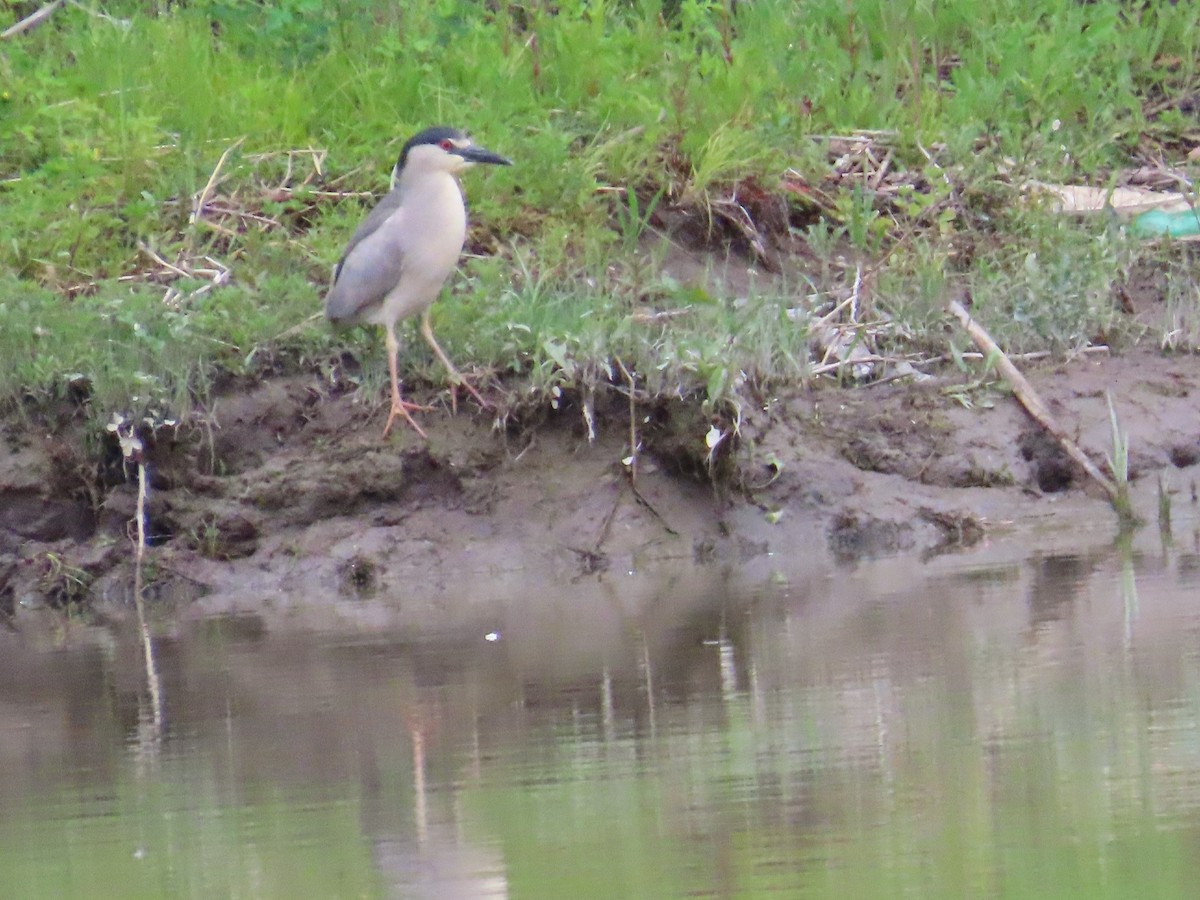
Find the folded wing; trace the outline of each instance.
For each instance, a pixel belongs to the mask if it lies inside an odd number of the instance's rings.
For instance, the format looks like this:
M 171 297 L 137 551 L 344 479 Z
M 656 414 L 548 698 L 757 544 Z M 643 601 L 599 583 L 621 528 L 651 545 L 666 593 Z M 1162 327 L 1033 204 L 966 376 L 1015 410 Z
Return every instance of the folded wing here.
M 391 236 L 403 232 L 392 218 L 404 215 L 399 192 L 393 191 L 383 198 L 354 234 L 334 272 L 334 282 L 325 300 L 325 314 L 332 322 L 349 321 L 363 316 L 380 303 L 399 281 L 403 270 L 403 250 Z

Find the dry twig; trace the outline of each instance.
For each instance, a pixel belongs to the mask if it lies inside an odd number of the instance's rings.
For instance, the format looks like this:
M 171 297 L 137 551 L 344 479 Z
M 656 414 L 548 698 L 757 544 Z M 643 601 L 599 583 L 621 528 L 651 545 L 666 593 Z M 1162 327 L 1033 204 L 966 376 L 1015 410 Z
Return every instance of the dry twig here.
M 0 33 L 0 40 L 6 40 L 38 26 L 57 10 L 64 5 L 65 0 L 54 0 Z
M 242 137 L 226 148 L 219 158 L 205 186 L 197 197 L 188 224 L 195 224 L 203 215 L 206 204 L 218 182 L 220 173 L 230 154 L 244 142 L 246 138 Z
M 628 397 L 629 401 L 629 430 L 630 452 L 626 462 L 631 484 L 636 484 L 638 456 L 640 448 L 640 442 L 638 438 L 636 415 L 636 380 L 619 357 L 615 357 L 615 362 L 626 381 L 629 389 Z
M 1018 400 L 1028 413 L 1059 445 L 1068 456 L 1094 481 L 1104 489 L 1114 506 L 1121 502 L 1117 486 L 1096 467 L 1053 416 L 1043 400 L 982 326 L 976 322 L 962 304 L 955 300 L 950 302 L 949 309 L 958 319 L 973 341 L 989 359 L 994 359 L 997 369 L 1009 384 Z

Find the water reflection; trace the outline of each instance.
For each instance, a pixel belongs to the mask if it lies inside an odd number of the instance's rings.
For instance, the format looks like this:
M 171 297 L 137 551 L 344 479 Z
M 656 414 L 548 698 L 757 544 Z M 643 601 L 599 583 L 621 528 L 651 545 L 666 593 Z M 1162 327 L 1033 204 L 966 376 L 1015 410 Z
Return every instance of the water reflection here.
M 848 896 L 1182 896 L 1200 874 L 1200 610 L 1193 601 L 1194 555 L 1155 544 L 1074 548 L 1043 541 L 1034 553 L 998 543 L 958 558 L 885 560 L 753 586 L 742 572 L 705 569 L 632 579 L 603 576 L 528 595 L 456 597 L 415 609 L 410 601 L 311 599 L 326 624 L 254 610 L 143 627 L 136 621 L 104 627 L 30 617 L 0 641 L 0 870 L 11 896 L 497 897 Z

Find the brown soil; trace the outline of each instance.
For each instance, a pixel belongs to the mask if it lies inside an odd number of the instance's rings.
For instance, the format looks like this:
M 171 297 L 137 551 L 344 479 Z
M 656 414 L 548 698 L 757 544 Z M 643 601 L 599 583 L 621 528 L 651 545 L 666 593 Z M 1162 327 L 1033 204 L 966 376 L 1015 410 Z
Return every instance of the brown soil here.
M 635 487 L 626 474 L 628 415 L 624 400 L 600 411 L 596 442 L 588 443 L 579 411 L 569 403 L 536 422 L 499 428 L 477 409 L 422 413 L 428 443 L 404 428 L 381 440 L 384 408 L 323 393 L 312 375 L 280 378 L 222 396 L 209 423 L 161 431 L 148 451 L 151 596 L 214 608 L 285 602 L 293 595 L 429 597 L 600 578 L 660 565 L 835 563 L 892 552 L 937 553 L 965 546 L 1012 522 L 1116 522 L 1105 502 L 999 385 L 969 389 L 954 371 L 919 384 L 894 383 L 854 389 L 819 386 L 776 397 L 743 412 L 740 441 L 712 481 L 706 462 L 708 421 L 686 404 L 639 411 L 643 448 Z M 0 606 L 8 615 L 44 602 L 116 608 L 128 601 L 133 555 L 128 531 L 136 509 L 136 479 L 126 480 L 115 445 L 90 454 L 79 428 L 46 432 L 28 421 L 9 421 L 0 451 Z M 1129 439 L 1138 510 L 1152 519 L 1158 475 L 1166 473 L 1177 503 L 1195 504 L 1195 464 L 1200 461 L 1200 369 L 1193 359 L 1140 350 L 1119 356 L 1097 354 L 1025 370 L 1057 416 L 1101 465 L 1110 440 L 1106 390 L 1111 392 Z

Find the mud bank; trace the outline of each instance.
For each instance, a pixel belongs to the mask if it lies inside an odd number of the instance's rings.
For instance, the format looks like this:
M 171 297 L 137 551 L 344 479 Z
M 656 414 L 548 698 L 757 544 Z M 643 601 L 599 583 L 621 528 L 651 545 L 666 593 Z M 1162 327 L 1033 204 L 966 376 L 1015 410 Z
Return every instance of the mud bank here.
M 635 485 L 627 477 L 628 411 L 623 398 L 600 410 L 597 439 L 588 442 L 581 413 L 569 403 L 533 422 L 498 424 L 478 409 L 425 413 L 428 443 L 404 429 L 381 441 L 382 410 L 321 391 L 314 376 L 289 376 L 221 396 L 207 420 L 160 432 L 149 450 L 149 595 L 174 607 L 234 608 L 283 603 L 298 592 L 333 596 L 422 598 L 604 579 L 654 567 L 747 566 L 793 573 L 881 554 L 949 552 L 1007 528 L 1116 524 L 1102 496 L 1090 488 L 999 385 L 971 386 L 955 371 L 923 381 L 850 389 L 822 386 L 771 397 L 743 410 L 740 439 L 713 479 L 705 462 L 708 422 L 695 407 L 680 404 L 639 411 L 642 453 Z M 52 431 L 27 421 L 9 420 L 0 452 L 0 607 L 7 617 L 43 603 L 117 609 L 128 602 L 132 573 L 131 529 L 137 492 L 114 446 L 71 426 Z M 1098 463 L 1111 446 L 1106 392 L 1110 390 L 1129 440 L 1139 513 L 1153 520 L 1160 475 L 1179 504 L 1194 504 L 1200 448 L 1200 369 L 1192 358 L 1137 351 L 1124 356 L 1093 355 L 1025 370 L 1056 413 Z

